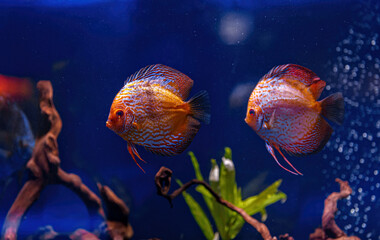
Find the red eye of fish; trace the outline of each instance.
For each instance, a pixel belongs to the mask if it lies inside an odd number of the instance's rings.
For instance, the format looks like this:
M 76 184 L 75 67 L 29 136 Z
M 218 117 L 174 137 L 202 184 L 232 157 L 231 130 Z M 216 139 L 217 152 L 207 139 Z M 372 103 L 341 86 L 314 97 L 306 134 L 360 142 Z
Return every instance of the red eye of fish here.
M 255 111 L 252 109 L 250 109 L 249 114 L 253 116 L 254 114 L 255 116 Z
M 116 113 L 117 116 L 122 117 L 124 113 L 122 110 L 118 110 Z

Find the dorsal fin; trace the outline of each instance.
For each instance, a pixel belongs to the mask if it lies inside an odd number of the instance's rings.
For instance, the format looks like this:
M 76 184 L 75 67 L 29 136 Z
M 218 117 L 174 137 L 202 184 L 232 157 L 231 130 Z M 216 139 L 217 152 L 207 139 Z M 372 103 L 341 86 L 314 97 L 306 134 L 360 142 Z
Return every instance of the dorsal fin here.
M 161 86 L 179 96 L 184 100 L 188 97 L 190 91 L 193 85 L 193 80 L 184 74 L 177 70 L 167 66 L 160 64 L 156 64 L 154 65 L 150 65 L 141 69 L 134 74 L 129 77 L 125 82 L 125 84 L 139 80 L 148 81 L 154 84 L 155 83 L 161 85 Z
M 323 90 L 326 85 L 326 82 L 322 80 L 315 80 L 309 87 L 310 92 L 313 94 L 315 100 L 317 100 L 320 96 Z
M 284 79 L 295 80 L 305 85 L 311 92 L 315 99 L 318 99 L 326 84 L 325 81 L 321 80 L 314 72 L 309 69 L 299 65 L 293 64 L 288 64 L 282 65 L 272 68 L 263 78 L 280 78 Z

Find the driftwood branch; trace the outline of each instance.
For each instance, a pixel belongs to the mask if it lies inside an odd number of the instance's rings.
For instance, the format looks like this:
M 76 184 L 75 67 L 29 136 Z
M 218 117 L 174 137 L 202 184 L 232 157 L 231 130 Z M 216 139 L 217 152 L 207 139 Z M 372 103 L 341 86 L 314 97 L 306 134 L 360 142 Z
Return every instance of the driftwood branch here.
M 106 209 L 107 227 L 106 231 L 109 236 L 113 239 L 131 239 L 134 233 L 132 228 L 129 222 L 129 209 L 125 203 L 107 186 L 103 186 L 98 183 L 98 188 Z
M 276 239 L 276 237 L 272 237 L 266 225 L 253 218 L 242 209 L 223 199 L 210 187 L 210 185 L 203 181 L 198 180 L 194 179 L 184 184 L 179 188 L 175 190 L 172 194 L 168 194 L 170 188 L 171 182 L 172 171 L 165 167 L 161 167 L 157 173 L 155 177 L 155 182 L 157 189 L 157 194 L 167 199 L 172 207 L 172 200 L 175 198 L 188 188 L 193 185 L 202 185 L 210 192 L 217 202 L 234 211 L 241 215 L 245 221 L 256 229 L 261 235 L 264 240 L 271 240 Z M 293 239 L 287 235 L 285 239 Z
M 341 199 L 346 198 L 353 192 L 347 181 L 343 181 L 337 178 L 336 180 L 340 185 L 340 192 L 334 192 L 329 195 L 326 199 L 324 205 L 324 209 L 322 219 L 322 228 L 317 228 L 314 233 L 310 234 L 309 239 L 312 240 L 331 240 L 335 239 L 344 240 L 359 240 L 359 238 L 355 236 L 349 236 L 342 230 L 338 227 L 335 221 L 335 214 L 337 211 L 337 201 Z
M 98 214 L 106 220 L 108 228 L 112 225 L 110 233 L 123 239 L 130 239 L 134 233 L 128 222 L 129 209 L 108 187 L 99 185 L 99 189 L 106 205 L 109 209 L 107 219 L 101 203 L 101 199 L 84 184 L 79 176 L 66 172 L 60 168 L 60 162 L 57 139 L 62 127 L 62 122 L 53 102 L 53 89 L 50 81 L 40 81 L 37 85 L 40 95 L 40 106 L 42 117 L 42 124 L 40 130 L 41 135 L 36 141 L 32 156 L 26 165 L 29 172 L 29 177 L 17 196 L 6 217 L 2 232 L 2 239 L 11 240 L 17 239 L 17 232 L 22 219 L 28 210 L 39 197 L 41 192 L 47 184 L 60 184 L 66 186 L 79 196 L 85 204 L 91 215 Z M 84 236 L 88 236 L 82 230 L 73 235 L 77 239 Z M 121 211 L 118 215 L 114 211 Z M 119 220 L 117 216 L 122 216 Z
M 44 135 L 39 137 L 36 141 L 32 156 L 26 165 L 29 172 L 29 178 L 20 191 L 9 211 L 6 217 L 2 232 L 3 239 L 10 240 L 17 239 L 17 232 L 22 218 L 35 201 L 39 198 L 41 192 L 47 184 L 62 184 L 68 187 L 80 196 L 85 203 L 90 213 L 96 212 L 104 216 L 100 198 L 95 195 L 88 187 L 83 184 L 79 176 L 67 173 L 60 168 L 60 161 L 57 140 L 62 127 L 62 122 L 53 102 L 53 89 L 50 81 L 40 81 L 37 85 L 40 95 L 40 107 L 44 125 L 41 127 L 48 130 Z
M 155 182 L 157 190 L 157 194 L 167 199 L 172 207 L 172 200 L 175 198 L 192 185 L 203 185 L 212 195 L 216 200 L 216 201 L 241 215 L 245 221 L 256 229 L 261 235 L 264 240 L 273 240 L 278 238 L 272 237 L 266 225 L 249 216 L 244 210 L 235 206 L 229 202 L 221 198 L 206 182 L 194 179 L 184 184 L 170 194 L 168 193 L 170 189 L 172 172 L 169 168 L 161 167 L 155 177 Z M 337 200 L 348 197 L 353 192 L 347 181 L 343 181 L 339 179 L 335 179 L 340 185 L 340 192 L 333 192 L 325 201 L 325 206 L 322 218 L 322 228 L 317 228 L 314 233 L 310 234 L 309 240 L 361 240 L 355 236 L 347 236 L 337 225 L 335 221 L 335 214 L 337 210 Z M 288 234 L 278 236 L 280 240 L 293 240 L 295 239 Z

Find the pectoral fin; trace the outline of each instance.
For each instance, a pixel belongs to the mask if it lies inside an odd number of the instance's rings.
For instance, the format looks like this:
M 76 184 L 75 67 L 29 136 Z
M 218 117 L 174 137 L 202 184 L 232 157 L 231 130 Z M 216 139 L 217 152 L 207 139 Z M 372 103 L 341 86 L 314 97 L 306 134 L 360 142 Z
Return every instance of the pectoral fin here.
M 138 123 L 134 122 L 133 121 L 132 126 L 138 130 L 140 130 L 140 125 Z
M 130 142 L 128 142 L 128 150 L 129 152 L 132 157 L 132 158 L 139 168 L 145 173 L 144 169 L 139 165 L 135 158 L 136 155 L 142 162 L 146 163 L 140 156 L 137 151 L 137 149 L 136 149 L 134 144 Z
M 264 124 L 264 128 L 268 129 L 268 130 L 273 128 L 274 127 L 275 117 L 275 111 L 276 111 L 275 109 L 272 113 L 271 117 L 270 117 L 269 121 L 265 122 L 264 122 L 263 126 Z

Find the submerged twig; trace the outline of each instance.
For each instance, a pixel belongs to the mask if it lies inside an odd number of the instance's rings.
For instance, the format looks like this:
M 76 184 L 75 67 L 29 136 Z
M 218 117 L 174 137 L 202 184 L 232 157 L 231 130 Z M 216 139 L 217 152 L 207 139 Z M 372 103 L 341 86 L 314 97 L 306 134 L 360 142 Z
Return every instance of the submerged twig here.
M 337 178 L 336 180 L 340 185 L 340 192 L 333 192 L 326 198 L 325 203 L 322 219 L 322 228 L 317 228 L 314 233 L 310 234 L 309 240 L 314 240 L 336 239 L 343 240 L 359 240 L 359 238 L 355 236 L 349 236 L 342 230 L 338 227 L 335 221 L 335 214 L 337 211 L 337 201 L 341 199 L 346 198 L 353 192 L 347 181 L 343 181 Z
M 128 239 L 132 237 L 133 231 L 128 222 L 129 209 L 108 187 L 99 185 L 99 189 L 104 200 L 109 210 L 106 218 L 101 202 L 101 199 L 84 184 L 79 176 L 66 172 L 60 168 L 60 162 L 57 139 L 62 127 L 62 122 L 53 102 L 53 89 L 50 81 L 40 81 L 37 85 L 40 95 L 40 106 L 43 119 L 43 125 L 41 126 L 42 134 L 36 141 L 31 158 L 26 165 L 29 172 L 29 177 L 16 198 L 7 215 L 2 230 L 2 239 L 11 240 L 17 239 L 17 232 L 22 219 L 28 210 L 37 199 L 46 185 L 53 184 L 61 184 L 67 187 L 77 194 L 85 204 L 91 215 L 98 214 L 107 221 L 108 228 L 111 228 L 110 234 L 121 236 L 121 239 Z M 73 235 L 78 239 L 84 236 L 89 236 L 80 231 Z M 119 215 L 123 218 L 117 218 L 118 215 L 113 212 L 120 211 Z
M 242 209 L 223 199 L 211 188 L 211 186 L 204 181 L 194 179 L 184 184 L 179 188 L 175 190 L 172 194 L 168 194 L 170 188 L 171 182 L 172 171 L 165 167 L 161 167 L 157 173 L 155 177 L 155 182 L 157 189 L 157 194 L 166 198 L 169 202 L 172 207 L 172 200 L 188 188 L 193 185 L 203 185 L 211 194 L 217 202 L 236 212 L 242 216 L 245 221 L 256 229 L 260 233 L 264 240 L 271 240 L 276 239 L 276 237 L 272 237 L 266 225 L 253 218 L 249 215 Z
M 68 187 L 80 196 L 91 213 L 97 212 L 102 216 L 104 216 L 100 198 L 95 195 L 87 186 L 83 184 L 79 176 L 67 173 L 60 168 L 60 159 L 58 153 L 58 148 L 57 139 L 62 127 L 62 122 L 53 102 L 53 89 L 50 81 L 40 81 L 37 85 L 40 95 L 40 107 L 42 116 L 46 125 L 41 127 L 48 130 L 45 134 L 37 139 L 35 145 L 31 158 L 26 165 L 29 172 L 29 179 L 24 185 L 16 198 L 7 215 L 3 227 L 3 239 L 9 240 L 17 238 L 17 231 L 22 218 L 31 206 L 38 198 L 45 186 L 49 184 L 62 184 Z

